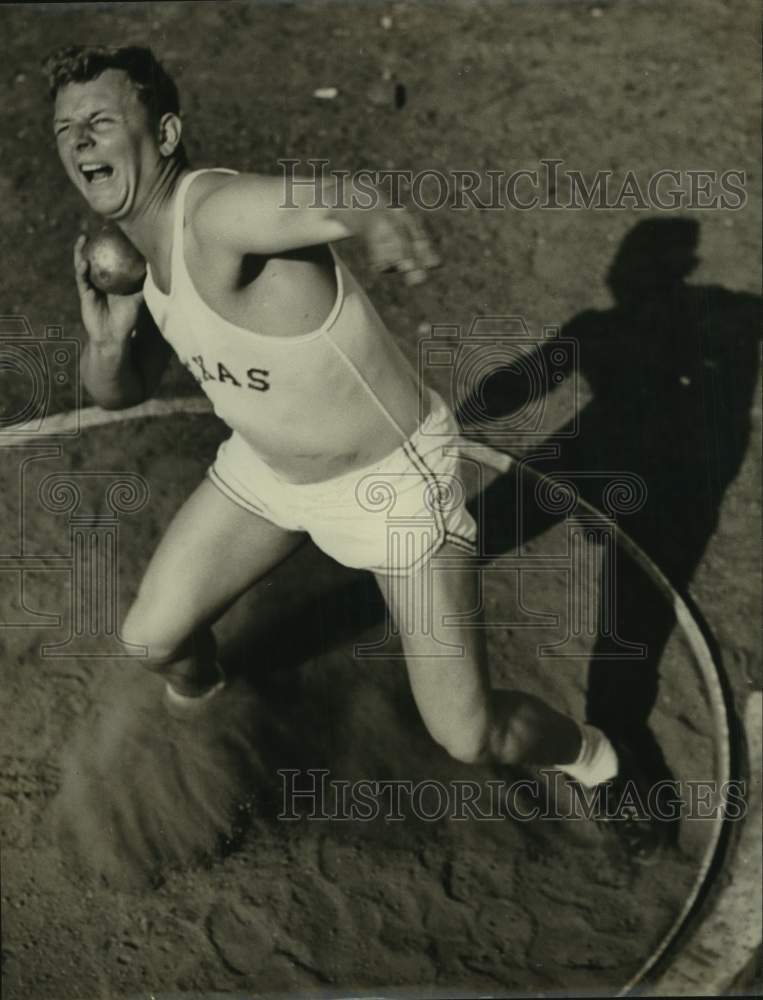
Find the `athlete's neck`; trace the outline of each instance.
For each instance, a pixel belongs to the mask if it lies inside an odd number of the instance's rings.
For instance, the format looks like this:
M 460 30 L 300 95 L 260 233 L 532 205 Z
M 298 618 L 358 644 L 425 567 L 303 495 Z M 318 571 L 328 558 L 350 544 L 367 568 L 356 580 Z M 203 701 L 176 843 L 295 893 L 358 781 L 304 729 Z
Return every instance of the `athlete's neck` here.
M 163 162 L 139 208 L 127 219 L 118 221 L 121 229 L 151 265 L 153 269 L 163 270 L 162 264 L 169 259 L 173 234 L 174 197 L 178 187 L 184 176 L 192 170 L 187 161 L 169 160 Z

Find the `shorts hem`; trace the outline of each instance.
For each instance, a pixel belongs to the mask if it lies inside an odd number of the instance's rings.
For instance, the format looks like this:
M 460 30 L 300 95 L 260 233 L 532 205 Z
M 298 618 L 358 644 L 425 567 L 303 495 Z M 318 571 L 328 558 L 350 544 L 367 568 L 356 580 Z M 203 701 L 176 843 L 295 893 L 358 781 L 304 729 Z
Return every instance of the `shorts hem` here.
M 219 491 L 238 506 L 246 510 L 251 513 L 255 513 L 266 520 L 271 521 L 263 509 L 256 506 L 250 501 L 240 492 L 230 485 L 226 480 L 222 479 L 216 469 L 212 466 L 206 471 L 206 476 Z
M 361 567 L 379 576 L 402 578 L 413 575 L 421 569 L 433 559 L 445 544 L 449 543 L 472 557 L 477 555 L 477 542 L 455 532 L 446 530 L 433 544 L 426 552 L 421 554 L 412 564 L 401 569 L 393 569 L 387 565 L 383 566 Z

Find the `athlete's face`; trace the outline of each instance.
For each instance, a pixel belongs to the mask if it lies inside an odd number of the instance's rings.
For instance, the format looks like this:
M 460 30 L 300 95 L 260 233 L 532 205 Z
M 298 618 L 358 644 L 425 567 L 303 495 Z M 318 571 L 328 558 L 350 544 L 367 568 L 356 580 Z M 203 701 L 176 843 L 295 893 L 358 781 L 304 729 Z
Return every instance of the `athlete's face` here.
M 68 176 L 96 213 L 114 219 L 126 218 L 140 204 L 162 160 L 157 129 L 153 128 L 146 108 L 127 74 L 121 70 L 108 69 L 92 81 L 65 85 L 56 94 L 54 116 L 54 129 L 59 155 Z

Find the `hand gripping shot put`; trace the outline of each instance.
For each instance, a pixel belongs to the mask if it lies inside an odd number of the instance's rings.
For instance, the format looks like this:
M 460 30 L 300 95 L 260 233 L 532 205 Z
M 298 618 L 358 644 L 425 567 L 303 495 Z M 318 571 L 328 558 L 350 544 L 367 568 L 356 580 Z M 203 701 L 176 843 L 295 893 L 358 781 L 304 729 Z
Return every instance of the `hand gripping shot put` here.
M 234 601 L 309 538 L 343 566 L 372 572 L 401 633 L 411 691 L 431 737 L 459 762 L 554 766 L 589 788 L 630 777 L 624 755 L 597 728 L 573 721 L 535 696 L 490 688 L 483 630 L 471 628 L 456 636 L 463 654 L 444 658 L 425 622 L 457 619 L 477 606 L 476 525 L 462 502 L 440 510 L 428 497 L 459 473 L 458 423 L 443 399 L 421 382 L 336 247 L 358 236 L 376 270 L 400 273 L 414 287 L 440 262 L 420 222 L 408 209 L 379 207 L 350 208 L 332 181 L 294 186 L 287 206 L 284 179 L 218 168 L 192 169 L 185 154 L 177 88 L 148 48 L 72 48 L 54 53 L 47 62 L 58 152 L 68 179 L 110 230 L 74 246 L 75 275 L 87 341 L 82 363 L 82 379 L 93 400 L 107 410 L 134 406 L 154 394 L 173 350 L 231 431 L 205 476 L 177 513 L 150 559 L 120 635 L 146 650 L 142 664 L 154 677 L 125 680 L 124 696 L 88 747 L 88 765 L 74 758 L 62 794 L 70 834 L 91 844 L 96 820 L 120 831 L 117 850 L 139 863 L 146 854 L 180 862 L 213 849 L 215 838 L 226 836 L 258 758 L 244 690 L 227 678 L 211 626 Z M 385 521 L 359 502 L 359 484 L 370 474 L 396 484 L 396 509 L 421 527 L 407 533 L 407 545 L 391 551 Z M 654 854 L 654 824 L 641 823 L 632 850 L 645 861 Z M 451 569 L 434 574 L 422 608 L 418 579 L 445 557 Z M 161 714 L 168 722 L 155 748 L 140 728 Z M 107 792 L 98 787 L 99 773 L 110 775 Z

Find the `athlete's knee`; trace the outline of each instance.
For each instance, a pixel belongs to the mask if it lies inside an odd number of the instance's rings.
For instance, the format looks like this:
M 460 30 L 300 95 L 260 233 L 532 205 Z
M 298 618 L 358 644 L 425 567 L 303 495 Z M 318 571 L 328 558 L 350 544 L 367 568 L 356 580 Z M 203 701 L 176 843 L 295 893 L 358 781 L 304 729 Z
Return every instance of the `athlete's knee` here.
M 490 747 L 488 735 L 477 732 L 471 732 L 466 729 L 462 731 L 452 730 L 446 733 L 432 733 L 435 739 L 453 759 L 466 764 L 474 764 L 486 762 L 490 759 Z
M 169 616 L 158 616 L 156 606 L 152 607 L 139 598 L 132 605 L 123 622 L 121 629 L 121 637 L 123 641 L 136 647 L 141 647 L 144 653 L 143 666 L 150 670 L 160 670 L 175 661 L 188 655 L 189 631 L 171 620 Z
M 478 743 L 474 742 L 457 742 L 448 745 L 446 748 L 450 756 L 454 759 L 462 763 L 469 764 L 474 764 L 487 763 L 490 758 L 490 753 L 487 745 L 482 742 Z
M 544 740 L 544 720 L 542 714 L 531 699 L 525 696 L 516 697 L 512 692 L 494 692 L 495 704 L 494 720 L 490 734 L 490 757 L 503 764 L 516 765 L 533 761 L 537 755 L 537 750 Z
M 489 755 L 492 760 L 510 766 L 516 766 L 526 762 L 531 758 L 531 745 L 522 732 L 520 732 L 510 725 L 503 730 L 496 728 L 491 735 Z

